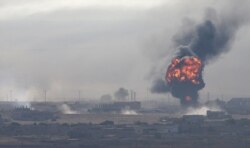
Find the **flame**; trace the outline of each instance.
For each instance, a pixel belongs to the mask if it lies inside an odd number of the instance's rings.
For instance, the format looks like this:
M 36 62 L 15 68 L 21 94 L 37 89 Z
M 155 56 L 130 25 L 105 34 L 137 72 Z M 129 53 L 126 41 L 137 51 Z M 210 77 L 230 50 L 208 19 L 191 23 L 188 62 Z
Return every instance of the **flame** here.
M 202 62 L 201 61 L 198 57 L 194 56 L 190 56 L 192 57 L 177 58 L 179 57 L 174 58 L 168 68 L 166 76 L 167 83 L 171 84 L 174 80 L 176 80 L 182 82 L 190 82 L 195 85 L 198 85 L 200 82 L 199 78 L 200 76 L 202 66 Z

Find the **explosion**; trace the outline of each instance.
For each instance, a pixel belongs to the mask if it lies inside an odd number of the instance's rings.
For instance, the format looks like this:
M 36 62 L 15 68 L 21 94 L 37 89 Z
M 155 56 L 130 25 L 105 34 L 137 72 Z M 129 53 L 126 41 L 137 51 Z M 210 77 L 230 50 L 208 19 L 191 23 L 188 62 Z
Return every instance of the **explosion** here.
M 193 105 L 197 104 L 198 90 L 202 89 L 204 87 L 204 83 L 202 77 L 202 72 L 203 66 L 201 60 L 196 56 L 186 56 L 181 58 L 177 57 L 173 59 L 171 64 L 168 67 L 166 74 L 166 80 L 171 89 L 172 94 L 176 97 L 181 99 L 181 103 L 184 105 Z
M 201 72 L 201 68 L 202 64 L 200 59 L 198 57 L 194 57 L 187 57 L 182 59 L 176 58 L 173 59 L 171 64 L 168 68 L 167 72 L 166 77 L 167 82 L 170 84 L 175 80 L 180 81 L 189 81 L 195 85 L 200 83 L 199 81 L 199 77 Z
M 225 53 L 230 50 L 231 45 L 235 38 L 235 34 L 241 25 L 242 22 L 236 18 L 232 17 L 228 17 L 226 13 L 220 14 L 217 15 L 216 10 L 212 9 L 208 9 L 204 18 L 205 19 L 188 29 L 185 26 L 183 31 L 180 27 L 180 32 L 174 35 L 173 40 L 172 48 L 177 50 L 175 57 L 169 65 L 166 70 L 165 81 L 162 75 L 156 74 L 153 83 L 151 90 L 154 93 L 171 93 L 173 97 L 178 98 L 183 106 L 196 106 L 198 103 L 199 94 L 198 93 L 205 85 L 204 81 L 202 76 L 203 70 L 207 64 L 209 64 L 211 60 L 217 59 L 221 54 Z M 162 66 L 156 73 L 162 74 Z M 164 60 L 165 62 L 165 56 L 163 56 Z

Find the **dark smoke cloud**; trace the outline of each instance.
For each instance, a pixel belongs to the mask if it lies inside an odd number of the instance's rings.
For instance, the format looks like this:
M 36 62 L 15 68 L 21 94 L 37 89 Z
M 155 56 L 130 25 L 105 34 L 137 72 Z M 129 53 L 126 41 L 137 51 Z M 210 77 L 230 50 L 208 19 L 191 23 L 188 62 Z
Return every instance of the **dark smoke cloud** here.
M 223 16 L 219 17 L 213 9 L 209 9 L 206 16 L 210 16 L 210 18 L 205 18 L 205 19 L 201 24 L 197 25 L 195 30 L 193 32 L 176 37 L 175 42 L 176 46 L 181 46 L 180 49 L 180 53 L 177 54 L 180 56 L 188 55 L 190 54 L 194 54 L 198 56 L 202 61 L 207 63 L 209 60 L 219 56 L 221 53 L 226 52 L 230 49 L 230 45 L 234 39 L 235 34 L 239 27 L 239 23 L 234 20 L 235 19 L 229 20 L 223 20 Z M 189 40 L 189 42 L 187 42 L 187 37 Z M 184 44 L 182 43 L 186 43 L 186 45 Z
M 155 81 L 154 79 L 153 85 L 151 89 L 152 92 L 157 93 L 165 93 L 170 91 L 170 88 L 164 80 L 160 79 L 156 79 Z
M 222 54 L 230 50 L 230 46 L 234 40 L 235 35 L 237 31 L 243 23 L 244 21 L 238 18 L 239 16 L 235 15 L 231 15 L 231 12 L 225 15 L 225 13 L 217 14 L 216 10 L 210 8 L 206 10 L 206 14 L 203 20 L 200 24 L 195 25 L 194 27 L 187 31 L 185 29 L 187 28 L 181 29 L 186 31 L 181 31 L 173 37 L 174 47 L 178 51 L 176 56 L 181 58 L 185 56 L 198 56 L 203 62 L 204 66 L 211 61 L 218 57 Z M 158 78 L 153 81 L 153 85 L 151 89 L 152 93 L 164 93 L 171 92 L 175 97 L 176 89 L 172 88 L 165 82 L 164 78 Z M 178 94 L 182 92 L 180 91 L 186 89 L 179 89 Z M 198 98 L 198 93 L 194 95 Z M 189 26 L 186 27 L 189 28 Z M 202 88 L 205 86 L 201 87 Z

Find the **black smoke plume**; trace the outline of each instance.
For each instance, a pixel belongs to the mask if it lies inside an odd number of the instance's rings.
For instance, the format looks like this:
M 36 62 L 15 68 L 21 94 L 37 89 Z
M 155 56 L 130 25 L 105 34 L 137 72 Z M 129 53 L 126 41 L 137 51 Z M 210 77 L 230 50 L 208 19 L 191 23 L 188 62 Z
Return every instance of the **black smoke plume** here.
M 230 49 L 230 45 L 234 39 L 235 34 L 239 27 L 239 23 L 238 19 L 228 17 L 218 16 L 214 9 L 209 9 L 205 18 L 202 22 L 189 31 L 184 33 L 180 33 L 174 36 L 174 43 L 175 47 L 178 51 L 175 57 L 182 58 L 186 57 L 195 56 L 199 58 L 202 62 L 202 70 L 206 64 L 210 61 L 216 58 L 223 53 L 228 51 Z M 197 104 L 198 95 L 198 91 L 203 88 L 205 84 L 202 77 L 202 72 L 201 70 L 200 77 L 201 85 L 190 85 L 190 83 L 182 82 L 177 82 L 172 85 L 168 85 L 164 78 L 154 80 L 151 90 L 154 93 L 166 93 L 170 92 L 173 96 L 179 98 L 181 102 L 181 104 L 185 104 L 185 99 L 186 94 L 190 94 L 193 99 L 190 104 Z

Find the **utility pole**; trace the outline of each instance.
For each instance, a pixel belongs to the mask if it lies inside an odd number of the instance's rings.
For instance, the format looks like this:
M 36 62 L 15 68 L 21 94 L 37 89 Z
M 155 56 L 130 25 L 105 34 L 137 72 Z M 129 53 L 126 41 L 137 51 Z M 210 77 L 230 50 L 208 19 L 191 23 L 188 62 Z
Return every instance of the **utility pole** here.
M 80 103 L 81 97 L 81 91 L 79 89 L 78 93 L 78 97 Z
M 136 101 L 136 92 L 134 90 L 133 95 L 133 101 Z
M 210 101 L 210 93 L 208 91 L 207 96 L 207 101 Z
M 128 100 L 133 101 L 133 90 L 130 90 L 130 99 Z
M 147 86 L 147 91 L 146 96 L 147 94 L 146 99 L 147 100 L 149 100 L 149 88 Z
M 13 100 L 12 94 L 12 90 L 10 90 L 10 102 L 14 101 Z
M 7 92 L 7 102 L 10 102 L 9 98 L 9 94 Z
M 45 88 L 44 93 L 44 101 L 46 104 L 47 100 L 47 90 Z

